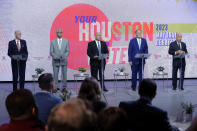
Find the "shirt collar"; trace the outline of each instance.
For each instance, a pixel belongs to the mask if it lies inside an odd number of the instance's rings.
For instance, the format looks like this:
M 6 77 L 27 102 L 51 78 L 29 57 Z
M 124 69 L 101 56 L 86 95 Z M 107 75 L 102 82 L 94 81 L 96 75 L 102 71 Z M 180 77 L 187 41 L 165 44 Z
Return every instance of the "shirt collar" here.
M 177 44 L 181 44 L 181 41 L 180 43 L 177 41 L 176 40 Z
M 145 96 L 141 96 L 140 99 L 143 100 L 147 101 L 149 104 L 152 104 L 152 99 L 150 99 L 150 98 Z
M 41 91 L 38 92 L 41 93 L 45 93 L 50 94 L 52 93 L 45 90 L 41 90 Z
M 62 40 L 62 38 L 57 38 L 58 40 Z
M 19 40 L 17 39 L 15 39 L 16 44 L 18 40 L 20 44 L 20 38 Z

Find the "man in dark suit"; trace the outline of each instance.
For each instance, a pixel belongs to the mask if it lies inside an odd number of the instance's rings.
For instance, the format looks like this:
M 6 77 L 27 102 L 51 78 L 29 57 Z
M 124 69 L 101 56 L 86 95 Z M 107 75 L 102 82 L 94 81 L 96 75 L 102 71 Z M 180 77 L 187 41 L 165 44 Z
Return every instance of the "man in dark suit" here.
M 139 83 L 140 83 L 142 79 L 142 60 L 137 58 L 135 58 L 135 55 L 139 53 L 144 53 L 148 54 L 148 47 L 147 43 L 145 39 L 141 37 L 142 32 L 140 31 L 142 30 L 136 30 L 136 38 L 131 39 L 129 44 L 128 53 L 129 63 L 131 67 L 132 73 L 132 87 L 131 87 L 133 91 L 136 91 L 137 79 L 137 75 L 139 72 Z M 145 60 L 143 63 L 144 64 L 145 64 Z M 144 68 L 144 65 L 143 66 Z
M 98 81 L 98 73 L 99 71 L 99 76 L 101 85 L 102 85 L 102 81 L 101 83 L 102 78 L 101 61 L 99 58 L 101 55 L 102 54 L 109 54 L 108 49 L 108 48 L 105 42 L 101 41 L 101 35 L 98 31 L 95 35 L 95 40 L 88 43 L 87 54 L 90 58 L 90 64 L 91 76 L 97 79 Z M 103 63 L 103 69 L 105 69 L 106 61 L 104 58 Z M 105 84 L 104 87 L 102 87 L 104 91 L 109 91 L 105 88 Z
M 19 75 L 20 88 L 23 89 L 24 87 L 25 75 L 26 63 L 28 56 L 28 52 L 27 48 L 26 41 L 21 39 L 21 32 L 19 31 L 15 31 L 15 39 L 9 42 L 8 49 L 8 55 L 11 59 L 11 63 L 13 79 L 13 91 L 17 90 L 17 85 L 18 77 L 18 73 Z M 20 59 L 16 58 L 16 55 L 21 55 L 21 57 Z
M 187 51 L 186 44 L 183 42 L 181 42 L 182 38 L 182 34 L 178 33 L 176 35 L 176 41 L 175 41 L 171 43 L 170 44 L 168 53 L 173 56 L 172 72 L 172 76 L 173 82 L 172 81 L 173 89 L 174 90 L 176 90 L 177 86 L 177 73 L 179 68 L 181 73 L 181 74 L 179 86 L 181 90 L 184 90 L 183 85 L 184 78 L 185 66 L 186 66 L 185 57 L 181 59 L 182 58 L 176 58 L 177 56 L 182 54 L 186 54 L 188 53 Z
M 140 96 L 139 100 L 133 101 L 124 102 L 120 102 L 119 107 L 123 109 L 127 114 L 129 120 L 128 121 L 128 128 L 133 131 L 177 131 L 179 130 L 175 127 L 171 126 L 168 119 L 167 112 L 152 105 L 151 101 L 155 98 L 156 94 L 157 86 L 155 82 L 149 79 L 143 79 L 140 84 L 139 86 L 139 90 L 138 92 Z

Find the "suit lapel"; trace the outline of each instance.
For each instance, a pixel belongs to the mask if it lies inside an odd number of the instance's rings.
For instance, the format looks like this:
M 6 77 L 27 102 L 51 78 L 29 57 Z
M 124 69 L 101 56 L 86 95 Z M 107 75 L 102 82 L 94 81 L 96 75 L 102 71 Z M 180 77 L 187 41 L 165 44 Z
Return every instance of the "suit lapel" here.
M 54 45 L 57 50 L 59 50 L 58 39 L 57 37 L 55 40 L 55 45 Z
M 137 39 L 136 37 L 135 39 L 136 43 L 135 41 L 138 51 L 140 50 Z
M 64 47 L 65 47 L 64 43 L 65 45 L 65 42 L 63 38 L 62 39 L 61 48 L 61 52 L 62 52 Z
M 94 39 L 94 45 L 93 43 L 95 50 L 95 52 L 96 50 L 98 54 L 98 49 L 96 41 Z M 100 44 L 101 44 L 101 43 L 100 42 Z M 101 46 L 101 48 L 102 48 L 102 47 Z

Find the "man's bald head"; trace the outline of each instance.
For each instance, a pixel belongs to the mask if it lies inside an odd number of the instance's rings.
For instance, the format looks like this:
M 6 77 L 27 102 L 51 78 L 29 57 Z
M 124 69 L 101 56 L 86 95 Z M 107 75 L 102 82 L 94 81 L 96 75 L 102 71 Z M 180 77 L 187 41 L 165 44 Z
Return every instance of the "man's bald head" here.
M 57 29 L 56 32 L 58 38 L 62 38 L 63 34 L 63 33 L 62 29 Z
M 95 39 L 98 41 L 102 40 L 101 39 L 101 33 L 100 32 L 96 32 L 95 35 Z
M 181 43 L 182 38 L 182 34 L 180 33 L 176 33 L 176 41 L 180 43 Z

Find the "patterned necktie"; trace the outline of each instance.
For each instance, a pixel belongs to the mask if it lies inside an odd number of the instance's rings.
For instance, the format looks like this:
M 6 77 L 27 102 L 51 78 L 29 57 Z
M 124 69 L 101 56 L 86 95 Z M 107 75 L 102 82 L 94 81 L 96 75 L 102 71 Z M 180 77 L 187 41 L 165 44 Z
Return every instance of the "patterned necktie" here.
M 179 42 L 178 44 L 178 48 L 181 49 L 180 44 Z
M 20 48 L 19 41 L 17 41 L 17 48 L 19 52 L 20 50 Z
M 97 41 L 99 53 L 99 58 L 101 55 L 101 46 L 100 41 Z

